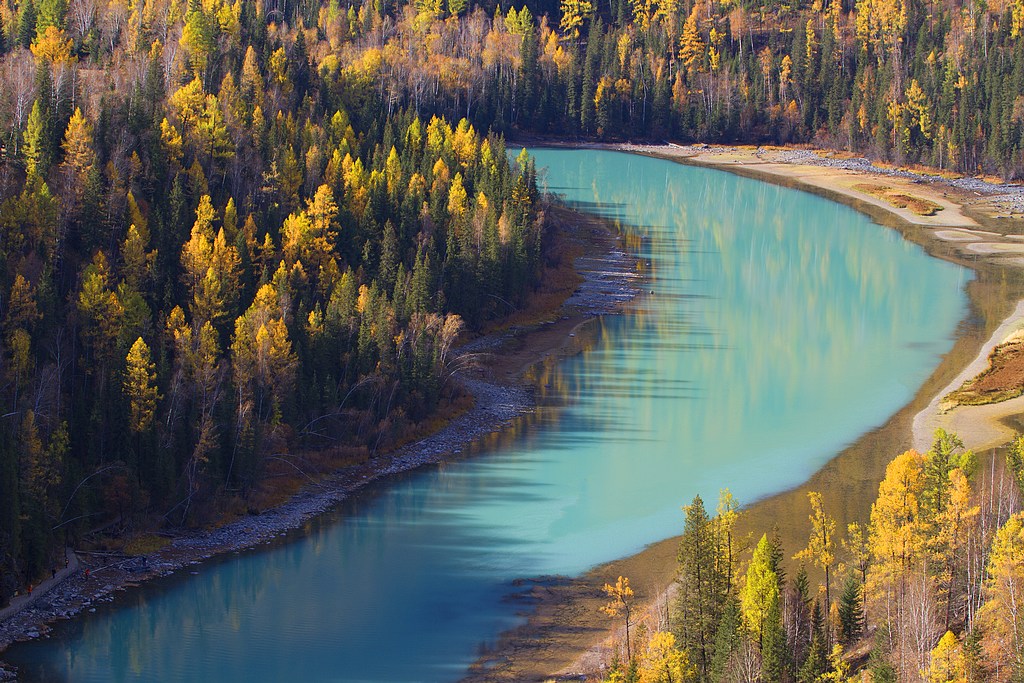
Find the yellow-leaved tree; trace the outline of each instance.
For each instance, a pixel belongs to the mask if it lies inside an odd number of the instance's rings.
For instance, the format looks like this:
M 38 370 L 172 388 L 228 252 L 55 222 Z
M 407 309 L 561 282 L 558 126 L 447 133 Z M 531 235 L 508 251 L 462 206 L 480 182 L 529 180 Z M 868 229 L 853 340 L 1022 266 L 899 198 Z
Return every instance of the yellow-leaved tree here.
M 62 146 L 65 153 L 64 165 L 65 173 L 65 178 L 69 188 L 68 194 L 76 203 L 81 200 L 86 184 L 86 180 L 95 163 L 96 157 L 93 147 L 93 134 L 92 127 L 77 106 L 67 125 Z
M 908 639 L 900 636 L 898 619 L 908 611 L 912 572 L 920 568 L 927 555 L 929 526 L 922 514 L 922 496 L 925 490 L 924 456 L 911 449 L 896 457 L 887 467 L 885 477 L 879 487 L 879 495 L 872 507 L 870 521 L 870 547 L 872 563 L 868 571 L 865 595 L 868 617 L 886 628 L 889 642 L 900 646 L 894 653 L 898 660 L 897 665 L 902 669 L 909 665 L 910 656 Z
M 692 679 L 696 672 L 690 664 L 686 654 L 676 647 L 676 637 L 670 632 L 658 631 L 652 635 L 643 654 L 638 673 L 638 683 L 681 683 Z
M 931 663 L 927 671 L 922 672 L 929 683 L 967 683 L 968 679 L 963 647 L 958 638 L 950 630 L 945 633 L 931 653 Z
M 998 530 L 993 541 L 988 563 L 987 576 L 984 587 L 985 601 L 977 617 L 977 625 L 985 636 L 982 644 L 984 657 L 991 665 L 992 681 L 1019 680 L 1013 676 L 1024 673 L 1024 616 L 1021 612 L 1021 607 L 1024 603 L 1024 513 L 1016 513 Z
M 808 495 L 812 510 L 809 519 L 812 527 L 807 547 L 795 555 L 793 559 L 808 560 L 824 570 L 825 584 L 825 611 L 831 610 L 830 575 L 830 570 L 835 561 L 835 538 L 836 522 L 824 512 L 821 492 L 810 491 Z
M 705 45 L 699 32 L 698 25 L 699 12 L 701 7 L 700 3 L 695 3 L 684 25 L 679 47 L 679 58 L 687 73 L 691 75 L 700 69 L 705 49 Z
M 607 584 L 602 588 L 610 601 L 600 608 L 605 613 L 612 617 L 624 614 L 626 633 L 627 661 L 632 658 L 630 637 L 631 613 L 633 603 L 634 591 L 630 586 L 628 577 L 619 576 L 615 585 Z
M 137 434 L 145 432 L 152 426 L 158 395 L 156 384 L 155 366 L 151 358 L 150 348 L 140 336 L 132 345 L 126 357 L 126 370 L 123 384 L 124 394 L 129 399 L 130 419 L 130 429 Z
M 559 26 L 564 36 L 575 40 L 579 38 L 581 28 L 585 20 L 593 14 L 594 10 L 594 4 L 589 0 L 561 0 L 561 9 L 562 15 Z
M 752 635 L 754 642 L 761 646 L 764 641 L 765 623 L 770 611 L 778 608 L 780 590 L 772 556 L 772 548 L 767 536 L 763 534 L 755 549 L 747 570 L 744 583 L 739 594 L 744 624 Z

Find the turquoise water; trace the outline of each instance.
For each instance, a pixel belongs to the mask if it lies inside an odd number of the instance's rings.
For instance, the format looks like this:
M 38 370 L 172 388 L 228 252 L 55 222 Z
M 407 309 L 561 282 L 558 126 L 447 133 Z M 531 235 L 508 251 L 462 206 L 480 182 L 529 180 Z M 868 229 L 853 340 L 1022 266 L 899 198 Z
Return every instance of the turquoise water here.
M 910 399 L 951 345 L 957 322 L 966 316 L 965 269 L 926 256 L 921 249 L 850 209 L 817 197 L 719 172 L 605 151 L 534 150 L 548 187 L 573 204 L 616 218 L 650 267 L 650 291 L 631 314 L 607 317 L 577 338 L 583 352 L 540 371 L 542 394 L 559 398 L 526 425 L 473 459 L 420 470 L 361 494 L 283 543 L 207 563 L 195 577 L 186 573 L 131 592 L 115 605 L 60 627 L 55 638 L 14 648 L 8 653 L 28 680 L 121 681 L 452 681 L 528 609 L 518 578 L 578 573 L 681 531 L 681 507 L 699 493 L 713 506 L 720 487 L 729 486 L 742 503 L 797 485 L 863 432 L 879 425 Z

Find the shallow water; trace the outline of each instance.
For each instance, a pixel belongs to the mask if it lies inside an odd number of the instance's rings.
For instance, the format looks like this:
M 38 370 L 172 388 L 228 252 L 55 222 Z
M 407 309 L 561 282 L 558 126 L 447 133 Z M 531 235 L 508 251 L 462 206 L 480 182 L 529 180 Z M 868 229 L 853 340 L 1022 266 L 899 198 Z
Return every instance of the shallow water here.
M 27 680 L 122 681 L 452 681 L 528 609 L 516 578 L 579 573 L 681 531 L 681 507 L 699 493 L 713 510 L 718 490 L 726 485 L 744 503 L 797 485 L 862 433 L 882 423 L 910 399 L 951 345 L 957 324 L 966 314 L 965 283 L 971 272 L 927 256 L 921 249 L 850 209 L 814 196 L 711 170 L 605 151 L 534 150 L 548 186 L 570 203 L 615 219 L 649 267 L 649 290 L 630 314 L 606 317 L 577 337 L 582 353 L 536 371 L 546 405 L 535 418 L 472 459 L 428 468 L 371 489 L 282 543 L 207 563 L 195 577 L 186 573 L 131 592 L 115 604 L 58 628 L 54 639 L 15 647 L 7 653 Z

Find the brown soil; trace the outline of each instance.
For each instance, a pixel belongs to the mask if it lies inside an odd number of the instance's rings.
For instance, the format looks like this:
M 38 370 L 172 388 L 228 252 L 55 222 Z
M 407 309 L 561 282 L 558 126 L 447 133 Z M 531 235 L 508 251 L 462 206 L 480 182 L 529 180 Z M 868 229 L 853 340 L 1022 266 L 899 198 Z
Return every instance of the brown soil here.
M 999 402 L 1020 396 L 1024 391 L 1024 339 L 1016 338 L 997 346 L 989 357 L 989 367 L 974 379 L 968 381 L 960 389 L 947 396 L 951 403 L 962 405 L 980 405 Z

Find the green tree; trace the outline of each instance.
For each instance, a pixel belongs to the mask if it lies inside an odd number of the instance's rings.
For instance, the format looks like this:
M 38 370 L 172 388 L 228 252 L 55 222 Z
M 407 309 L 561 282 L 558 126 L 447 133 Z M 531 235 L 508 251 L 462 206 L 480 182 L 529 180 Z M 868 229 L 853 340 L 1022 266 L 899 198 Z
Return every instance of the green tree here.
M 840 640 L 844 643 L 848 643 L 858 636 L 862 630 L 864 617 L 862 604 L 861 591 L 862 584 L 855 576 L 851 575 L 847 579 L 840 599 L 838 611 L 840 620 Z
M 696 496 L 691 504 L 685 507 L 686 518 L 678 554 L 679 578 L 677 634 L 681 645 L 697 669 L 701 677 L 707 677 L 714 657 L 714 643 L 729 586 L 729 579 L 722 571 L 723 563 L 720 556 L 721 545 L 715 530 L 715 523 L 708 517 L 701 496 Z

